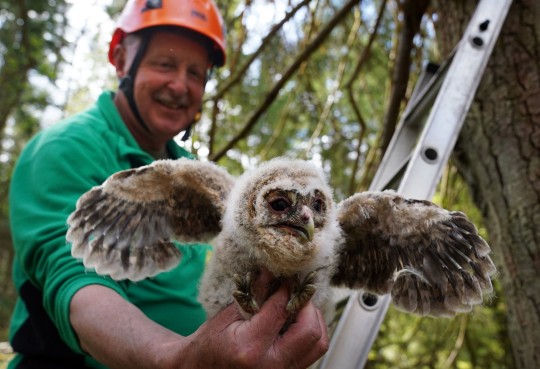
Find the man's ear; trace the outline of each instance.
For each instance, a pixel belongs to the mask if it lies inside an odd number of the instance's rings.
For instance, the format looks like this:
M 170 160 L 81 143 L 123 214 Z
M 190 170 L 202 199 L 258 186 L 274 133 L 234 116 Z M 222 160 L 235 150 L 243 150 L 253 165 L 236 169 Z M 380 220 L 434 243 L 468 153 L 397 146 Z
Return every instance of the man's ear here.
M 113 52 L 113 57 L 114 63 L 116 70 L 116 74 L 119 79 L 123 78 L 127 73 L 127 53 L 126 48 L 125 46 L 121 44 L 117 44 L 114 49 Z

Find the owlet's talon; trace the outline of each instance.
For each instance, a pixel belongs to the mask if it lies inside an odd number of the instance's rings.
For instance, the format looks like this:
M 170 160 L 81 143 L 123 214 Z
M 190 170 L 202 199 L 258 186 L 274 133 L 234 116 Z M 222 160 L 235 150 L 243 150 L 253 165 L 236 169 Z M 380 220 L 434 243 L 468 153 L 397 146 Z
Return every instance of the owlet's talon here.
M 314 284 L 317 271 L 312 271 L 306 275 L 302 282 L 300 282 L 298 273 L 295 277 L 293 284 L 291 293 L 291 297 L 285 309 L 290 312 L 297 311 L 306 305 L 316 291 L 316 288 Z
M 251 273 L 247 273 L 245 276 L 235 275 L 235 282 L 237 290 L 232 293 L 233 296 L 242 310 L 246 313 L 250 314 L 254 314 L 259 311 L 259 307 L 255 299 L 251 289 L 252 285 L 252 277 Z

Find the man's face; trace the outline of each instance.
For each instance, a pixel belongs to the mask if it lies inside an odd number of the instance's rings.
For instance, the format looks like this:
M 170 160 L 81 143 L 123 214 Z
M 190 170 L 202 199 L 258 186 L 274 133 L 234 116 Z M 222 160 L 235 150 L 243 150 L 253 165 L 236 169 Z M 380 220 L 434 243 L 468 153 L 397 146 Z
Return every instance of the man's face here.
M 157 32 L 153 36 L 136 73 L 134 88 L 134 97 L 140 113 L 153 136 L 157 138 L 170 139 L 188 127 L 201 107 L 209 62 L 208 53 L 203 46 L 183 36 L 167 32 Z M 128 50 L 128 55 L 135 53 L 137 48 L 136 42 L 132 50 Z M 129 62 L 126 71 L 129 67 Z

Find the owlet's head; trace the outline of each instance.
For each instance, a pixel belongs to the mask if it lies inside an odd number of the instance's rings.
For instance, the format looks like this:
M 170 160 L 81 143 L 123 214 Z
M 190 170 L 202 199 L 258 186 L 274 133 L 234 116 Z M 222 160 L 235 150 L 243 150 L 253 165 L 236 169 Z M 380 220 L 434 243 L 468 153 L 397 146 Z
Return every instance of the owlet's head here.
M 242 236 L 248 238 L 248 246 L 255 257 L 259 259 L 277 274 L 287 274 L 287 270 L 295 270 L 311 261 L 324 245 L 329 229 L 336 228 L 334 204 L 331 191 L 321 170 L 316 166 L 306 161 L 278 158 L 263 164 L 255 170 L 246 173 L 239 178 L 230 196 L 224 223 L 224 230 L 233 222 Z M 335 232 L 329 232 L 335 238 Z

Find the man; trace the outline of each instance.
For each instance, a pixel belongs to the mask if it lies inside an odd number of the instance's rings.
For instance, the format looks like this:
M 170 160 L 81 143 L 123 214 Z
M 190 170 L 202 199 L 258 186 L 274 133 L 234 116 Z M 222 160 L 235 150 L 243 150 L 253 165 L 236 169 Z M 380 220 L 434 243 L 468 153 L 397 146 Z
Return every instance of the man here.
M 79 196 L 117 171 L 148 164 L 158 158 L 192 157 L 172 140 L 181 131 L 189 131 L 201 109 L 204 87 L 210 69 L 225 64 L 225 53 L 220 14 L 211 0 L 171 0 L 155 1 L 129 0 L 121 16 L 109 48 L 109 57 L 121 82 L 118 92 L 104 92 L 92 108 L 65 120 L 42 132 L 29 142 L 18 161 L 10 188 L 10 217 L 15 248 L 14 279 L 20 295 L 12 320 L 11 343 L 18 354 L 8 368 L 304 368 L 315 362 L 327 349 L 328 339 L 322 314 L 310 304 L 300 311 L 295 322 L 282 336 L 279 332 L 287 317 L 285 309 L 289 291 L 285 284 L 274 293 L 251 320 L 245 321 L 233 304 L 208 321 L 197 300 L 197 285 L 205 263 L 207 246 L 180 246 L 183 256 L 179 267 L 139 283 L 117 282 L 88 271 L 72 257 L 65 239 L 67 217 L 74 209 Z M 268 276 L 262 274 L 255 287 L 263 294 Z

